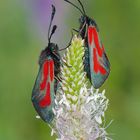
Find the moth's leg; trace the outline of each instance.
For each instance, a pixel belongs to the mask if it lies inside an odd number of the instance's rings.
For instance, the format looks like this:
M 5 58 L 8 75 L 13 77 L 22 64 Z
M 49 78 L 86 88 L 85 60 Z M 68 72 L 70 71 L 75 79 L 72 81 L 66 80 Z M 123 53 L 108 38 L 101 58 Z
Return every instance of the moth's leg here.
M 76 29 L 72 28 L 72 31 L 74 31 L 78 33 L 80 32 Z
M 67 64 L 66 62 L 65 65 L 70 68 L 73 66 Z
M 86 20 L 83 25 L 79 31 L 79 34 L 77 35 L 81 35 L 82 31 L 84 28 L 86 24 Z
M 60 51 L 67 49 L 71 44 L 72 39 L 74 35 L 73 31 L 77 32 L 78 33 L 78 37 L 79 35 L 83 29 L 86 23 L 87 22 L 85 22 L 81 29 L 80 30 L 80 31 L 76 29 L 72 28 L 71 33 L 71 38 L 67 46 L 67 47 L 64 48 L 59 50 Z
M 73 66 L 67 64 L 66 62 L 62 60 L 65 65 L 70 68 Z M 62 64 L 61 62 L 61 66 L 64 66 Z
M 55 75 L 55 80 L 62 82 L 62 79 L 58 76 L 56 77 Z
M 71 30 L 71 38 L 68 44 L 65 48 L 58 50 L 61 51 L 67 49 L 71 44 L 71 43 L 73 36 L 73 32 Z M 73 29 L 72 28 L 72 30 L 73 30 Z
M 86 38 L 87 37 L 88 25 L 86 23 L 86 29 L 84 37 Z
M 61 58 L 57 53 L 53 53 L 53 54 L 59 61 Z

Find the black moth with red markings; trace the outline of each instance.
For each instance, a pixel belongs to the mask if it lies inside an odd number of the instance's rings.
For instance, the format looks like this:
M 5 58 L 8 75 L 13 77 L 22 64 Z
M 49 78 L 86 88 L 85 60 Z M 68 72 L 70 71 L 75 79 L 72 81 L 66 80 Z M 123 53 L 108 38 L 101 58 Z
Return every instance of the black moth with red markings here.
M 81 9 L 76 5 L 68 0 L 64 0 L 72 5 L 77 9 L 79 10 L 82 15 L 79 21 L 80 21 L 80 26 L 79 30 L 76 30 L 74 29 L 85 41 L 85 54 L 84 65 L 84 69 L 87 74 L 87 76 L 89 79 L 94 88 L 98 88 L 102 86 L 102 85 L 105 81 L 109 75 L 110 71 L 110 64 L 106 54 L 105 51 L 104 47 L 99 37 L 99 30 L 95 21 L 91 18 L 87 16 L 84 8 L 83 5 L 80 0 L 76 0 L 80 3 Z
M 39 70 L 35 83 L 32 93 L 32 102 L 34 106 L 34 107 L 39 115 L 45 122 L 49 123 L 53 120 L 54 116 L 53 110 L 55 97 L 56 92 L 57 88 L 59 82 L 57 77 L 60 72 L 60 58 L 59 49 L 56 43 L 51 43 L 51 38 L 53 34 L 54 34 L 57 27 L 55 24 L 52 29 L 51 34 L 50 33 L 52 23 L 55 13 L 55 8 L 52 4 L 52 12 L 50 24 L 48 32 L 48 45 L 41 53 L 39 60 L 39 66 L 40 66 Z

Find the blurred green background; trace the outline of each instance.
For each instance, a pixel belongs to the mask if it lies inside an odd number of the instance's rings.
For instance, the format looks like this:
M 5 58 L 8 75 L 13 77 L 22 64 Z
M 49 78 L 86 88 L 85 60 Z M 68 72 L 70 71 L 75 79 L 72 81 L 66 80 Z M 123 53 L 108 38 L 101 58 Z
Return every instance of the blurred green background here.
M 29 17 L 31 11 L 26 9 L 26 4 L 21 1 L 16 0 L 8 1 L 1 0 L 0 3 L 0 140 L 53 140 L 54 138 L 50 136 L 50 129 L 44 122 L 35 118 L 36 114 L 30 100 L 33 86 L 38 71 L 38 67 L 37 63 L 39 54 L 44 45 L 35 26 L 29 20 L 33 17 Z M 95 18 L 100 29 L 100 34 L 111 63 L 111 73 L 108 80 L 101 89 L 106 89 L 106 96 L 109 98 L 110 102 L 106 115 L 107 124 L 110 120 L 114 120 L 110 127 L 107 130 L 114 140 L 140 140 L 140 0 L 119 0 L 115 1 L 109 0 L 83 0 L 84 5 L 87 10 L 88 15 Z M 65 6 L 69 7 L 69 10 L 64 18 L 69 30 L 72 27 L 78 27 L 78 21 L 79 13 L 72 7 L 67 4 L 61 8 L 66 8 Z M 65 40 L 68 41 L 70 37 L 70 32 L 69 37 Z M 68 36 L 68 35 L 63 34 L 60 36 Z M 60 44 L 64 41 L 61 39 Z M 59 1 L 63 3 L 63 0 Z M 59 30 L 63 30 L 63 28 Z

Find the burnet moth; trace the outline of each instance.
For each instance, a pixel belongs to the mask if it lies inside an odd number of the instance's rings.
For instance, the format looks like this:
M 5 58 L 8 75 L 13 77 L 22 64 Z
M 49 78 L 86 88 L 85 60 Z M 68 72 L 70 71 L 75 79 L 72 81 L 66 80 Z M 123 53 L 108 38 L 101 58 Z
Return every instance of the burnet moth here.
M 103 45 L 99 37 L 99 30 L 97 25 L 95 21 L 91 18 L 87 16 L 83 5 L 80 0 L 76 0 L 80 3 L 81 9 L 76 5 L 68 0 L 64 0 L 72 5 L 77 9 L 79 10 L 82 15 L 79 21 L 80 21 L 80 26 L 79 30 L 77 30 L 73 29 L 78 32 L 78 33 L 85 41 L 85 52 L 84 69 L 87 74 L 87 76 L 89 79 L 94 88 L 96 88 L 96 89 L 102 86 L 102 85 L 105 81 L 109 75 L 110 71 L 110 63 L 108 59 Z
M 52 109 L 54 106 L 55 95 L 57 88 L 59 82 L 57 77 L 60 71 L 60 60 L 59 49 L 57 45 L 58 44 L 51 43 L 51 38 L 53 34 L 54 34 L 57 27 L 56 25 L 53 26 L 51 30 L 52 23 L 55 13 L 55 8 L 52 4 L 52 12 L 51 19 L 48 32 L 48 45 L 41 53 L 39 60 L 39 70 L 35 83 L 32 93 L 32 102 L 34 106 L 34 107 L 39 115 L 45 122 L 49 123 L 53 120 L 54 116 L 53 110 Z M 51 31 L 51 34 L 50 32 Z

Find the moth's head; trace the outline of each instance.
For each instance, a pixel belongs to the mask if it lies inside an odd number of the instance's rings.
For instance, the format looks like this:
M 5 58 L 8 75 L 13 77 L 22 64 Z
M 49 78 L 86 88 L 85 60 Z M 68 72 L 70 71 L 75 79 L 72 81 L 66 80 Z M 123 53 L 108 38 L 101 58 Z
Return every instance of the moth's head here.
M 79 20 L 80 24 L 84 24 L 86 21 L 87 17 L 84 15 L 82 15 Z
M 54 43 L 50 43 L 48 47 L 48 53 L 49 51 L 48 55 L 50 55 L 50 57 L 54 58 L 52 59 L 60 60 L 59 48 L 57 44 Z
M 85 23 L 89 25 L 94 23 L 92 22 L 96 22 L 94 20 L 86 15 L 82 15 L 79 20 L 80 24 L 84 24 Z
M 50 43 L 48 47 L 49 51 L 54 54 L 56 54 L 59 50 L 58 45 L 54 43 Z
M 80 24 L 81 27 L 86 24 L 89 25 L 92 23 L 93 19 L 92 19 L 89 17 L 85 15 L 82 15 L 79 20 Z
M 95 19 L 89 17 L 85 15 L 82 15 L 79 20 L 80 24 L 80 28 L 83 28 L 83 26 L 85 23 L 89 26 L 90 25 L 95 26 L 98 31 L 99 31 L 98 25 L 97 24 L 95 20 Z
M 57 57 L 59 54 L 59 49 L 57 44 L 53 43 L 49 43 L 47 47 L 43 50 L 42 51 L 40 55 L 39 62 L 39 64 L 43 64 L 47 57 L 48 59 L 49 55 L 51 57 Z

